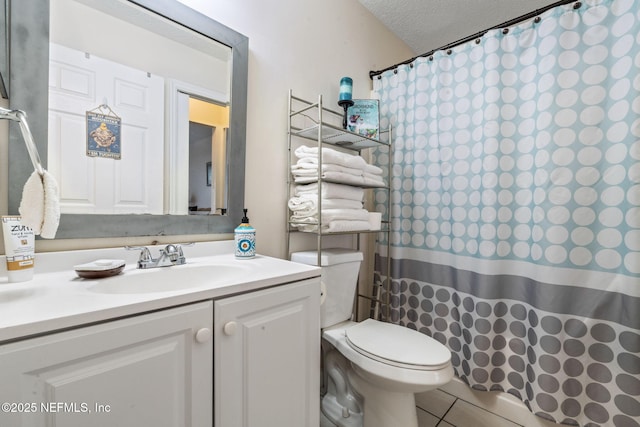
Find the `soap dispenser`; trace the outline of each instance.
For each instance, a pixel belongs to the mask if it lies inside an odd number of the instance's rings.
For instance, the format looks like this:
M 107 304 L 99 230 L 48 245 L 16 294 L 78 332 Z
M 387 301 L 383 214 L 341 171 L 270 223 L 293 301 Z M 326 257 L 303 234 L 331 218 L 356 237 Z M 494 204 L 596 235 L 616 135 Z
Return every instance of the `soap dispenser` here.
M 235 256 L 239 259 L 247 259 L 255 257 L 255 230 L 249 223 L 249 219 L 247 216 L 247 209 L 243 209 L 244 215 L 241 221 L 242 223 L 234 230 L 235 238 Z

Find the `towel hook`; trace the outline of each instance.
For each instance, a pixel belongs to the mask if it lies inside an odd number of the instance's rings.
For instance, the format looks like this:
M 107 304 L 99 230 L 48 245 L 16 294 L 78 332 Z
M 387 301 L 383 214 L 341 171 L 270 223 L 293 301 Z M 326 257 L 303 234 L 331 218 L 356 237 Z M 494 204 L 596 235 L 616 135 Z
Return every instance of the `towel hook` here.
M 27 116 L 25 112 L 21 110 L 11 110 L 0 107 L 0 119 L 7 119 L 18 122 L 22 135 L 24 141 L 29 155 L 34 168 L 42 178 L 44 175 L 44 170 L 41 163 L 40 157 L 27 121 Z

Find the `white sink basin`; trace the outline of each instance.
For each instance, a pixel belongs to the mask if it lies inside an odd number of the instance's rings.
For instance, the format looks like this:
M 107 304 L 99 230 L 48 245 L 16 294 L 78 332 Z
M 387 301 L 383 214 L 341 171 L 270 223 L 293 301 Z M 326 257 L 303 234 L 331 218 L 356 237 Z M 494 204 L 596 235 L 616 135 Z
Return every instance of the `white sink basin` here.
M 162 292 L 168 292 L 204 286 L 210 286 L 227 282 L 243 277 L 246 273 L 247 268 L 237 265 L 218 264 L 192 265 L 186 265 L 130 271 L 114 277 L 96 280 L 87 285 L 86 289 L 93 292 L 111 294 L 128 294 Z

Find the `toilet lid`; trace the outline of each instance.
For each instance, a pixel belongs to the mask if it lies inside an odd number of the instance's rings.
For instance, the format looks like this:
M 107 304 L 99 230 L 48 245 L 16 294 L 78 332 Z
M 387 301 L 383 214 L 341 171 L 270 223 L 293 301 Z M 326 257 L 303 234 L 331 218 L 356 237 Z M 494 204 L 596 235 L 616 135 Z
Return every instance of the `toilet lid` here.
M 346 329 L 347 342 L 356 350 L 384 363 L 415 369 L 431 370 L 440 368 L 450 362 L 451 352 L 443 345 L 431 337 L 416 331 L 399 325 L 381 322 L 373 319 L 368 319 Z

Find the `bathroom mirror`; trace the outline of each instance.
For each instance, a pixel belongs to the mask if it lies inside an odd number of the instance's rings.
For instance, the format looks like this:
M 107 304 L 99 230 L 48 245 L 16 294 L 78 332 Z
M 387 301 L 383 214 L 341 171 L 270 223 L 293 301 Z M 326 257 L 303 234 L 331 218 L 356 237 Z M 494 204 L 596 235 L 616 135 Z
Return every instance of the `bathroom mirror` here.
M 205 53 L 216 61 L 200 63 L 174 58 L 183 52 L 172 53 L 168 46 L 174 42 L 154 43 L 153 48 L 128 56 L 149 58 L 168 57 L 183 70 L 182 74 L 163 81 L 164 91 L 165 116 L 176 114 L 174 104 L 184 102 L 178 97 L 187 93 L 187 101 L 211 101 L 226 111 L 228 126 L 217 134 L 224 148 L 215 152 L 224 157 L 213 163 L 213 183 L 220 187 L 222 196 L 212 196 L 218 203 L 217 214 L 189 215 L 190 198 L 184 189 L 190 173 L 188 146 L 178 132 L 189 125 L 177 125 L 169 118 L 165 127 L 167 145 L 162 165 L 143 165 L 156 174 L 151 182 L 165 194 L 159 214 L 103 213 L 63 213 L 56 238 L 75 238 L 224 233 L 231 232 L 240 219 L 244 200 L 244 169 L 246 122 L 246 98 L 248 41 L 246 37 L 191 9 L 176 0 L 120 0 L 109 3 L 101 13 L 121 7 L 135 5 L 137 12 L 125 12 L 129 26 L 132 21 L 140 28 L 154 27 L 153 19 L 170 20 L 174 28 L 158 30 L 164 35 L 171 33 L 186 46 L 184 50 L 198 50 L 198 46 L 216 41 L 214 45 L 200 49 L 195 56 Z M 58 0 L 33 0 L 28 2 L 13 2 L 11 10 L 11 39 L 10 107 L 25 110 L 43 162 L 48 169 L 56 168 L 49 160 L 60 154 L 49 148 L 49 136 L 58 132 L 58 127 L 49 129 L 48 124 L 56 112 L 48 110 L 50 89 L 62 78 L 54 67 L 49 73 L 50 37 L 58 37 L 58 32 L 51 32 L 49 17 L 59 13 Z M 9 158 L 9 211 L 17 214 L 23 185 L 33 170 L 17 128 L 12 125 L 10 129 Z M 220 83 L 220 88 L 201 92 L 204 86 L 197 76 L 225 74 L 225 70 L 231 80 Z M 126 42 L 118 44 L 118 35 L 122 33 L 109 23 L 104 29 L 105 46 L 112 42 L 115 49 L 125 50 L 129 48 Z M 121 105 L 107 95 L 94 97 L 89 105 L 108 108 Z M 207 162 L 203 160 L 203 165 L 196 165 L 202 187 L 207 184 Z M 74 161 L 65 161 L 59 169 L 80 171 L 83 166 Z M 133 65 L 152 77 L 152 65 Z M 92 3 L 105 5 L 103 1 L 75 0 L 86 8 Z M 174 196 L 170 188 L 183 185 L 180 198 Z M 110 53 L 103 51 L 97 57 L 114 61 Z M 226 55 L 229 60 L 216 68 L 215 62 Z M 111 164 L 124 168 L 125 162 L 109 159 Z M 68 139 L 63 136 L 61 146 L 69 146 Z M 106 20 L 99 17 L 94 25 L 104 24 Z M 133 186 L 139 182 L 135 178 L 128 181 Z M 82 182 L 81 173 L 72 179 Z M 123 108 L 113 108 L 114 116 Z M 137 168 L 129 166 L 127 174 Z M 128 99 L 135 100 L 135 91 Z M 139 157 L 148 158 L 143 152 Z M 122 131 L 126 129 L 122 119 Z M 128 143 L 123 136 L 122 144 Z

